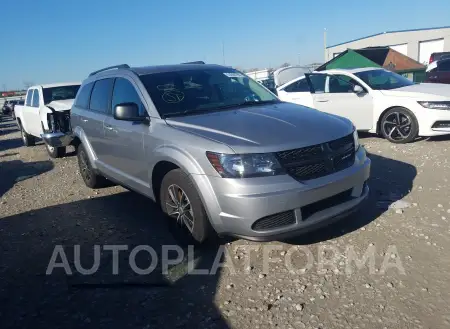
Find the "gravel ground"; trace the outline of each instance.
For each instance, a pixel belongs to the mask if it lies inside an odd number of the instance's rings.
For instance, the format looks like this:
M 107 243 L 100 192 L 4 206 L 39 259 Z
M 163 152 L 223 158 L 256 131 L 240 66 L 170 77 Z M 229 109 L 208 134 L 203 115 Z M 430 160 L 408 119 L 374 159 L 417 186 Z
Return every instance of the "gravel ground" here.
M 450 138 L 424 139 L 409 145 L 394 145 L 373 136 L 362 136 L 361 140 L 372 158 L 371 195 L 362 211 L 325 229 L 288 241 L 268 243 L 255 243 L 242 240 L 223 240 L 200 249 L 196 246 L 192 261 L 186 256 L 180 264 L 172 266 L 166 274 L 158 262 L 156 270 L 147 275 L 137 275 L 128 264 L 131 249 L 139 245 L 150 245 L 161 258 L 163 245 L 179 244 L 186 252 L 188 247 L 174 238 L 166 221 L 152 201 L 120 187 L 91 190 L 85 187 L 79 175 L 76 157 L 72 154 L 62 159 L 50 160 L 42 143 L 30 148 L 23 147 L 15 123 L 4 116 L 0 123 L 0 321 L 3 328 L 272 328 L 450 328 L 450 313 L 447 306 L 450 299 L 450 259 L 445 251 L 450 244 L 450 192 L 448 188 Z M 87 269 L 94 263 L 94 245 L 114 245 L 128 245 L 129 251 L 120 252 L 118 274 L 112 274 L 113 257 L 110 250 L 99 253 L 99 269 L 92 275 L 83 275 L 77 269 L 74 245 L 80 245 L 81 265 Z M 56 245 L 62 246 L 73 274 L 67 276 L 64 268 L 55 268 L 51 275 L 45 274 Z M 215 274 L 203 275 L 187 274 L 188 266 L 194 264 L 196 269 L 212 269 L 219 260 L 223 266 Z M 149 254 L 141 251 L 135 261 L 142 269 L 149 266 Z

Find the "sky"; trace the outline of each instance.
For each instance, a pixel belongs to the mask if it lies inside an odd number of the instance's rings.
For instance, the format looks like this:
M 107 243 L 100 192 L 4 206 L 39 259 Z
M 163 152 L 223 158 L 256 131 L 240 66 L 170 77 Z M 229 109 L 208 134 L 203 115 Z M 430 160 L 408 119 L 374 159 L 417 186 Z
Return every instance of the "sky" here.
M 200 0 L 125 0 L 78 0 L 74 1 L 38 0 L 0 0 L 2 46 L 0 54 L 0 88 L 15 89 L 24 87 L 25 83 L 37 84 L 83 80 L 91 71 L 114 64 L 126 63 L 133 66 L 168 64 L 199 60 L 209 63 L 225 64 L 243 69 L 277 67 L 284 63 L 305 64 L 324 61 L 324 29 L 327 28 L 327 44 L 331 45 L 385 31 L 445 26 L 450 25 L 450 0 L 433 0 L 431 8 L 422 0 L 344 0 L 286 0 L 282 1 L 256 0 L 228 0 L 224 1 Z

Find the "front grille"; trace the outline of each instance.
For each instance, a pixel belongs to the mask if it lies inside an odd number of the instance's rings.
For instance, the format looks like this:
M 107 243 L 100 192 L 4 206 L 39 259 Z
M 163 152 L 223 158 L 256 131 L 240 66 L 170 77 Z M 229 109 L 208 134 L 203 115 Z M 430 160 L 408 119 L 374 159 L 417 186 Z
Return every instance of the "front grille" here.
M 352 194 L 352 188 L 345 191 L 330 197 L 313 203 L 305 206 L 301 208 L 302 217 L 302 221 L 304 221 L 310 217 L 315 213 L 319 211 L 333 207 L 348 201 L 352 199 L 351 192 Z
M 288 211 L 264 217 L 254 222 L 251 228 L 256 231 L 265 231 L 290 225 L 295 224 L 296 221 L 294 211 L 290 210 L 292 211 Z
M 51 132 L 60 132 L 67 133 L 71 131 L 70 120 L 70 110 L 58 112 L 55 111 L 47 115 L 48 124 Z
M 303 148 L 278 152 L 276 155 L 281 165 L 285 168 L 286 172 L 294 178 L 301 181 L 313 179 L 325 176 L 345 169 L 349 167 L 353 164 L 355 159 L 354 142 L 353 133 L 342 138 L 332 141 Z
M 303 165 L 289 167 L 286 169 L 288 174 L 298 179 L 305 180 L 317 178 L 324 176 L 326 174 L 327 170 L 325 162 L 317 162 L 319 163 L 315 163 Z

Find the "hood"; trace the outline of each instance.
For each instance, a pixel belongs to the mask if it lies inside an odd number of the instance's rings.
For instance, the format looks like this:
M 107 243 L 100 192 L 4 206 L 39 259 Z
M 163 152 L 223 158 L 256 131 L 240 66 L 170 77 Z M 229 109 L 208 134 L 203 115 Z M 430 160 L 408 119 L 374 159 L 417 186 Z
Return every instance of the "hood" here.
M 46 106 L 55 110 L 56 111 L 63 111 L 70 110 L 74 102 L 74 99 L 68 99 L 64 100 L 59 100 L 53 101 L 47 104 L 46 105 Z
M 380 90 L 383 94 L 388 96 L 407 97 L 419 98 L 425 100 L 450 100 L 450 85 L 446 84 L 430 83 L 420 83 L 422 84 L 417 84 L 400 88 L 389 90 Z
M 258 153 L 273 152 L 309 146 L 337 139 L 352 133 L 353 129 L 352 123 L 347 119 L 302 106 L 290 103 L 278 103 L 244 108 L 240 109 L 181 117 L 167 118 L 166 122 L 173 127 L 197 135 L 226 144 L 237 153 Z

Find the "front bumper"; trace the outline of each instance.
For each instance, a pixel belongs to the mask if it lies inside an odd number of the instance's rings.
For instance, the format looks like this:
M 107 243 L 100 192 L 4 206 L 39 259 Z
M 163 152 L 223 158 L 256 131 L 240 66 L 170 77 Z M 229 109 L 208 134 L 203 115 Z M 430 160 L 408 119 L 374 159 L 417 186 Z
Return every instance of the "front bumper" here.
M 71 134 L 59 132 L 51 132 L 47 133 L 41 134 L 41 138 L 45 141 L 44 142 L 50 146 L 55 147 L 64 147 L 70 145 L 73 140 L 73 135 Z
M 439 122 L 450 122 L 450 110 L 438 110 L 428 109 L 422 108 L 420 112 L 417 116 L 418 121 L 419 125 L 419 135 L 428 137 L 431 136 L 436 136 L 450 134 L 450 126 L 446 127 L 439 127 Z
M 206 210 L 213 226 L 218 234 L 235 236 L 258 241 L 267 241 L 290 237 L 316 229 L 348 215 L 357 209 L 370 193 L 367 183 L 370 173 L 370 160 L 366 156 L 364 148 L 360 147 L 356 154 L 354 166 L 336 173 L 301 183 L 287 175 L 268 177 L 244 179 L 226 179 L 218 177 L 208 177 L 208 185 L 197 181 L 206 178 L 199 175 L 194 177 L 205 205 Z M 254 224 L 261 218 L 286 212 L 293 212 L 295 220 L 287 225 L 260 230 L 255 228 Z M 336 196 L 348 192 L 349 198 L 322 207 L 324 201 L 332 199 Z M 315 209 L 311 214 L 310 210 L 306 219 L 306 209 L 311 207 Z

